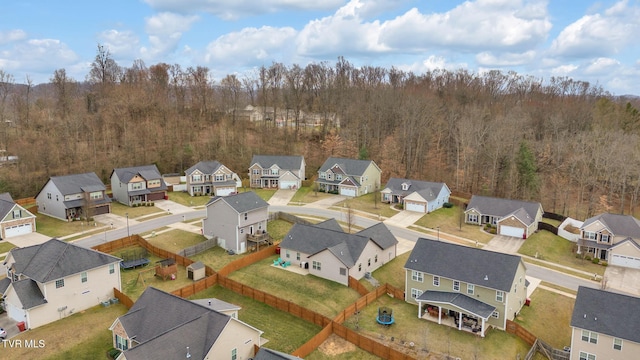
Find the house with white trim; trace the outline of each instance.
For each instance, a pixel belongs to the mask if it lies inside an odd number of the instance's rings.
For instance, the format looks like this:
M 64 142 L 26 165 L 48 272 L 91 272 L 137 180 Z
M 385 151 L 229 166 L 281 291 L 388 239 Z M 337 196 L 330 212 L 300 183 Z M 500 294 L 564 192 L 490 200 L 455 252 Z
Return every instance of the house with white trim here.
M 544 212 L 542 206 L 539 202 L 534 202 L 473 195 L 465 211 L 465 222 L 469 224 L 482 225 L 488 224 L 497 227 L 497 234 L 525 239 L 532 235 L 538 228 L 538 223 L 542 220 L 542 216 Z

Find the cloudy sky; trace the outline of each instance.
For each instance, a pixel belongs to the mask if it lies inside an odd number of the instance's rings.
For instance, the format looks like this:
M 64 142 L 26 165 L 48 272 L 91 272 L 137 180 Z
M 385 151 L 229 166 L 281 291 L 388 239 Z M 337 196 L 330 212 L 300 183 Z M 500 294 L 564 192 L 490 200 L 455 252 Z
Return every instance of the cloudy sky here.
M 37 83 L 48 82 L 54 70 L 64 68 L 75 80 L 84 80 L 99 44 L 106 45 L 120 66 L 130 66 L 135 59 L 142 59 L 148 66 L 161 62 L 191 66 L 207 66 L 217 81 L 230 72 L 242 75 L 262 65 L 268 66 L 274 62 L 305 65 L 313 62 L 328 61 L 333 65 L 340 55 L 356 66 L 369 65 L 400 68 L 418 73 L 437 68 L 456 69 L 462 68 L 478 73 L 491 69 L 511 70 L 545 80 L 553 76 L 565 76 L 599 85 L 616 95 L 631 94 L 640 95 L 640 0 L 468 0 L 129 0 L 91 1 L 12 0 L 3 2 L 0 12 L 0 69 L 14 76 L 16 83 L 24 83 L 27 76 Z

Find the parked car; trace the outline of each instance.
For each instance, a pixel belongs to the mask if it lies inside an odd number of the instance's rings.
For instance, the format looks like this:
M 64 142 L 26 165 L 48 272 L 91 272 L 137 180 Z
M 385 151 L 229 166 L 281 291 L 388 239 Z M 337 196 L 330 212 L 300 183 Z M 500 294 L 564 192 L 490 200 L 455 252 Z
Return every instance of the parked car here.
M 4 328 L 0 328 L 0 339 L 6 339 L 7 335 L 7 333 L 5 329 Z

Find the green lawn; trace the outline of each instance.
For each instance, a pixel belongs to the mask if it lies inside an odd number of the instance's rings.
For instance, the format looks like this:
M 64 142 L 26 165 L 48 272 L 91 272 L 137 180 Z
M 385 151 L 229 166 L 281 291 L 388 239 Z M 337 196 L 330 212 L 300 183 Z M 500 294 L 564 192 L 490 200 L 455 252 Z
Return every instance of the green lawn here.
M 277 256 L 273 256 L 234 272 L 229 277 L 234 280 L 297 304 L 306 308 L 332 318 L 349 305 L 356 301 L 360 297 L 356 291 L 338 283 L 310 275 L 301 275 L 272 265 Z
M 323 192 L 318 192 L 314 191 L 313 187 L 300 187 L 296 192 L 296 193 L 291 200 L 290 204 L 294 205 L 301 204 L 306 204 L 314 202 L 323 199 L 335 196 L 337 195 L 330 194 Z
M 403 289 L 405 285 L 405 273 L 404 266 L 411 252 L 407 252 L 400 255 L 373 272 L 372 275 L 376 280 L 383 284 L 387 283 L 399 289 Z M 371 283 L 364 279 L 360 281 L 366 286 Z
M 275 241 L 281 241 L 282 239 L 289 231 L 292 227 L 294 225 L 284 220 L 274 220 L 268 222 L 267 227 L 267 231 L 271 237 Z
M 307 360 L 376 360 L 380 358 L 368 352 L 357 347 L 353 344 L 345 340 L 334 334 L 333 334 L 314 351 L 305 358 Z
M 560 221 L 548 218 L 542 218 L 542 222 L 549 224 L 555 227 L 558 227 L 562 222 Z
M 391 209 L 389 204 L 383 203 L 380 202 L 380 193 L 371 193 L 365 195 L 353 198 L 350 198 L 335 205 L 336 207 L 343 208 L 346 206 L 350 206 L 353 209 L 369 213 L 387 218 L 392 216 L 398 213 L 398 211 Z
M 441 233 L 446 233 L 460 237 L 478 241 L 487 244 L 493 237 L 494 235 L 484 232 L 480 226 L 467 224 L 463 220 L 463 213 L 460 207 L 454 206 L 451 208 L 441 208 L 424 216 L 415 223 L 416 225 L 431 229 L 436 229 L 439 227 Z
M 98 226 L 102 226 L 103 224 L 94 222 L 88 223 L 85 221 L 73 221 L 69 222 L 61 220 L 42 214 L 37 214 L 36 221 L 36 226 L 37 232 L 49 236 L 58 238 L 73 234 L 90 230 Z
M 149 243 L 171 252 L 176 253 L 183 249 L 205 241 L 207 239 L 202 235 L 187 231 L 176 229 L 174 229 L 169 231 L 158 234 L 157 235 L 146 239 Z
M 168 192 L 169 200 L 170 200 L 182 205 L 187 206 L 203 206 L 207 204 L 211 197 L 206 195 L 204 196 L 190 196 L 188 192 L 183 192 L 177 191 L 179 192 Z
M 158 207 L 152 206 L 145 206 L 131 207 L 121 204 L 117 202 L 112 202 L 111 213 L 117 215 L 124 217 L 128 215 L 129 219 L 135 219 L 142 216 L 158 213 L 162 213 L 164 211 Z
M 516 322 L 523 326 L 529 331 L 543 340 L 556 348 L 561 349 L 565 346 L 570 345 L 571 337 L 571 330 L 570 323 L 575 301 L 574 299 L 553 292 L 537 288 L 531 296 L 531 306 L 524 306 L 516 320 Z
M 245 187 L 237 189 L 239 192 L 243 192 L 252 191 L 254 192 L 264 200 L 267 201 L 270 199 L 277 190 L 275 189 L 270 189 L 250 188 L 243 188 Z
M 218 246 L 216 246 L 205 251 L 201 253 L 191 256 L 190 259 L 194 261 L 200 261 L 204 264 L 210 266 L 213 270 L 218 271 L 231 262 L 238 259 L 240 257 L 244 256 L 243 254 L 235 255 L 229 255 L 226 250 Z
M 287 353 L 291 353 L 305 343 L 321 330 L 320 327 L 311 323 L 252 299 L 238 294 L 220 286 L 214 286 L 193 296 L 198 299 L 214 297 L 241 307 L 238 315 L 239 319 L 256 328 L 264 331 L 263 337 L 269 341 L 264 347 Z
M 574 252 L 574 243 L 544 230 L 540 230 L 528 238 L 524 243 L 519 250 L 520 254 L 536 257 L 536 253 L 538 259 L 570 267 L 587 272 L 591 274 L 595 273 L 603 275 L 606 268 L 601 265 L 594 264 L 590 261 L 577 258 Z
M 1 241 L 0 244 L 0 254 L 5 253 L 9 251 L 13 248 L 15 247 L 15 245 L 7 241 Z

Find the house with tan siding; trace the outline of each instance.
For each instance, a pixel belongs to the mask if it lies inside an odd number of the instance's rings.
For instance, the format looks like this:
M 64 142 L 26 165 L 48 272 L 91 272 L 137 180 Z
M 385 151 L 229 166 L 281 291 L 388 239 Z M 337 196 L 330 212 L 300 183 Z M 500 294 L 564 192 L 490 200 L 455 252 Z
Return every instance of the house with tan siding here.
M 137 204 L 156 201 L 165 199 L 167 195 L 167 187 L 165 182 L 156 165 L 140 166 L 114 169 L 111 174 L 111 187 L 114 199 L 123 204 L 129 206 L 133 206 Z
M 0 239 L 3 240 L 17 236 L 36 232 L 36 216 L 14 201 L 9 193 L 0 194 Z
M 542 216 L 544 212 L 542 206 L 539 202 L 534 202 L 490 197 L 473 195 L 465 211 L 465 222 L 471 224 L 482 225 L 489 224 L 497 228 L 497 234 L 525 239 L 532 235 L 538 228 L 538 223 L 542 220 Z
M 580 229 L 580 235 L 577 243 L 578 247 L 577 253 L 590 255 L 591 257 L 606 261 L 611 265 L 631 268 L 636 269 L 640 269 L 640 220 L 630 215 L 624 215 L 607 213 L 603 213 L 585 220 Z
M 381 185 L 381 171 L 374 161 L 370 160 L 362 160 L 343 158 L 329 157 L 320 168 L 318 171 L 318 178 L 316 182 L 319 191 L 328 192 L 333 192 L 344 196 L 355 197 L 376 191 Z
M 185 171 L 187 191 L 191 196 L 197 196 L 201 195 L 210 196 L 226 196 L 237 192 L 237 189 L 242 186 L 241 180 L 237 174 L 224 165 L 217 161 L 200 161 Z
M 291 189 L 299 189 L 302 185 L 302 181 L 306 179 L 306 164 L 303 156 L 269 155 L 254 155 L 251 161 L 248 174 L 251 188 Z

